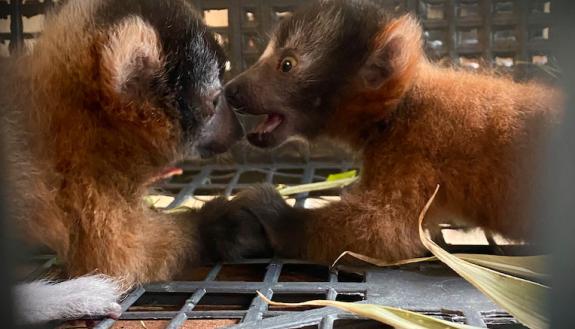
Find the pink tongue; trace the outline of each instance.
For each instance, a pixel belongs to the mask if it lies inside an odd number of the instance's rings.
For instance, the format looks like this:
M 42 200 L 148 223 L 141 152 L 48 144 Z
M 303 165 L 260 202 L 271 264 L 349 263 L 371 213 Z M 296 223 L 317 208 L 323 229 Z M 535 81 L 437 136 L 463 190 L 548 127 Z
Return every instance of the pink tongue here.
M 168 179 L 174 176 L 178 176 L 183 174 L 183 170 L 182 168 L 174 167 L 167 167 L 156 175 L 156 176 L 152 177 L 148 183 L 151 185 L 163 180 Z
M 266 119 L 257 126 L 255 130 L 256 133 L 269 133 L 276 129 L 281 123 L 282 123 L 283 119 L 281 115 L 275 114 L 270 114 L 268 115 L 267 115 Z

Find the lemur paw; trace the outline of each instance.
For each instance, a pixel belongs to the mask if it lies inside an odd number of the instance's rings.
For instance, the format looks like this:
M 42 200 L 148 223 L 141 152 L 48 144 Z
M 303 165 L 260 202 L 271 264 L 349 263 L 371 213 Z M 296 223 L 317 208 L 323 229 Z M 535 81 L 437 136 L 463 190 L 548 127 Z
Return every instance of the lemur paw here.
M 122 314 L 122 309 L 121 305 L 115 302 L 111 304 L 110 304 L 108 308 L 107 309 L 106 316 L 115 320 L 118 320 Z
M 213 242 L 210 250 L 216 250 L 218 255 L 224 260 L 230 260 L 249 257 L 271 257 L 274 253 L 284 257 L 296 257 L 297 254 L 290 245 L 297 245 L 293 239 L 297 237 L 297 233 L 300 229 L 299 225 L 292 226 L 291 219 L 295 217 L 296 211 L 286 203 L 282 197 L 272 185 L 257 185 L 241 192 L 232 200 L 218 199 L 206 204 L 202 211 L 204 215 L 210 218 L 208 225 L 203 225 L 202 238 L 207 238 L 206 243 Z M 299 223 L 296 218 L 295 223 Z
M 204 258 L 212 262 L 221 261 L 231 261 L 249 258 L 268 258 L 274 255 L 265 228 L 260 221 L 258 214 L 271 206 L 270 200 L 267 199 L 268 189 L 258 186 L 241 192 L 232 201 L 224 198 L 219 198 L 206 203 L 199 213 L 200 218 L 199 233 L 202 240 Z

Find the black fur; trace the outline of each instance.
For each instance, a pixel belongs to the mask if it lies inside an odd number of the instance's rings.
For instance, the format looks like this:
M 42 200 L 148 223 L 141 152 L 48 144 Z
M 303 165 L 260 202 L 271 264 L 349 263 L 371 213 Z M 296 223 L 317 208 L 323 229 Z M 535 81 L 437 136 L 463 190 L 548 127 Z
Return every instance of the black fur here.
M 297 237 L 302 236 L 305 220 L 305 213 L 288 205 L 272 185 L 257 185 L 241 192 L 231 201 L 221 198 L 208 202 L 201 211 L 199 231 L 204 245 L 207 249 L 203 252 L 206 258 L 211 261 L 229 261 L 247 258 L 268 258 L 275 254 L 279 256 L 296 259 L 303 255 L 302 245 L 298 243 Z
M 214 76 L 222 78 L 226 59 L 225 54 L 203 22 L 201 16 L 185 0 L 129 0 L 115 1 L 107 0 L 99 9 L 96 15 L 96 24 L 104 29 L 114 25 L 129 16 L 139 16 L 155 28 L 159 36 L 163 53 L 167 60 L 164 73 L 160 80 L 165 80 L 168 90 L 162 90 L 162 83 L 156 83 L 156 92 L 173 96 L 178 118 L 186 141 L 198 136 L 197 129 L 209 114 L 202 111 L 203 101 L 201 91 L 213 82 L 208 80 Z M 215 68 L 211 63 L 216 63 Z
M 272 257 L 273 253 L 266 233 L 258 218 L 254 216 L 250 209 L 244 207 L 245 200 L 240 196 L 231 201 L 229 201 L 224 198 L 218 198 L 207 203 L 200 211 L 198 230 L 202 243 L 203 248 L 202 253 L 204 260 L 209 262 L 226 261 L 235 261 L 247 258 L 267 258 Z
M 363 0 L 331 0 L 329 1 L 314 1 L 280 23 L 273 35 L 271 42 L 274 50 L 271 58 L 264 58 L 226 86 L 226 95 L 230 104 L 245 113 L 258 114 L 279 113 L 286 118 L 288 127 L 275 133 L 264 136 L 265 140 L 249 140 L 257 146 L 267 147 L 279 145 L 289 135 L 298 134 L 308 138 L 313 138 L 320 134 L 325 122 L 325 118 L 331 114 L 339 97 L 346 93 L 346 86 L 355 78 L 357 73 L 367 59 L 373 39 L 379 30 L 380 24 L 384 24 L 389 18 L 376 4 Z M 287 56 L 294 56 L 299 63 L 291 73 L 284 73 L 278 70 L 279 62 Z

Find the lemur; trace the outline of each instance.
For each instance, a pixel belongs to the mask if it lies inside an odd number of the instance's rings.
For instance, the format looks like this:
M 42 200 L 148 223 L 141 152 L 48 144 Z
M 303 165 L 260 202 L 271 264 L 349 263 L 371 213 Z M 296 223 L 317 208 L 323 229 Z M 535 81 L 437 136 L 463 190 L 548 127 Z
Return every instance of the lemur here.
M 222 223 L 225 236 L 203 227 L 209 214 L 201 210 L 181 215 L 166 215 L 150 209 L 144 202 L 149 183 L 178 161 L 195 156 L 205 157 L 226 151 L 244 132 L 221 92 L 226 57 L 199 15 L 185 0 L 78 0 L 67 2 L 48 18 L 44 31 L 31 51 L 12 57 L 3 69 L 0 100 L 2 132 L 9 159 L 7 176 L 12 189 L 7 202 L 11 205 L 13 222 L 27 240 L 43 244 L 56 252 L 71 278 L 99 273 L 54 285 L 42 281 L 18 287 L 17 297 L 26 320 L 39 322 L 56 318 L 117 313 L 119 309 L 116 300 L 121 292 L 132 285 L 170 279 L 186 265 L 251 253 L 250 239 L 235 240 L 234 231 L 245 231 L 254 237 L 263 236 L 261 224 Z
M 426 59 L 422 44 L 422 28 L 412 16 L 392 17 L 378 6 L 367 0 L 315 0 L 280 23 L 260 59 L 249 69 L 228 83 L 225 90 L 227 100 L 237 111 L 266 117 L 247 137 L 253 145 L 265 148 L 278 146 L 291 136 L 297 135 L 312 140 L 319 136 L 326 136 L 347 144 L 362 156 L 361 180 L 342 194 L 342 200 L 318 209 L 295 209 L 288 206 L 275 190 L 269 187 L 255 188 L 241 194 L 227 207 L 221 206 L 221 216 L 260 220 L 276 253 L 281 256 L 330 263 L 346 250 L 389 261 L 421 256 L 427 253 L 418 236 L 418 215 L 439 184 L 440 192 L 426 219 L 427 224 L 443 221 L 459 221 L 518 240 L 528 239 L 534 231 L 528 206 L 534 191 L 538 153 L 548 134 L 561 118 L 562 96 L 558 90 L 536 83 L 516 83 L 510 79 L 492 74 L 471 73 L 460 69 L 439 67 Z

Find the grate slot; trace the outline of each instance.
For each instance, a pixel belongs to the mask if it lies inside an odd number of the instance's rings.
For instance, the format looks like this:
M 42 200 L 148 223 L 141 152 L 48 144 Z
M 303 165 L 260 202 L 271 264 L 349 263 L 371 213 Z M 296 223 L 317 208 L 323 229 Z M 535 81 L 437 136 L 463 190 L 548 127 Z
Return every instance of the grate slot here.
M 288 264 L 283 266 L 283 270 L 279 279 L 280 282 L 326 282 L 330 281 L 330 273 L 328 267 L 320 265 L 306 264 Z
M 522 325 L 511 315 L 506 312 L 498 311 L 490 311 L 488 312 L 481 312 L 482 319 L 488 328 L 501 329 L 526 329 L 526 327 Z
M 195 176 L 191 183 L 180 192 L 174 200 L 166 209 L 173 209 L 178 207 L 193 195 L 195 191 L 199 186 L 205 182 L 212 170 L 210 166 L 203 168 L 199 174 Z

